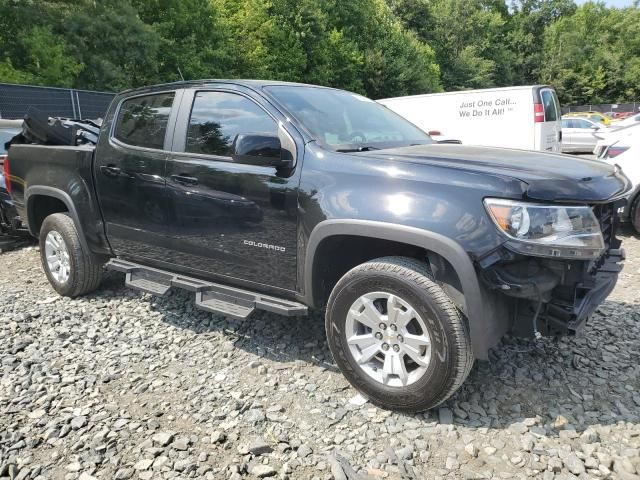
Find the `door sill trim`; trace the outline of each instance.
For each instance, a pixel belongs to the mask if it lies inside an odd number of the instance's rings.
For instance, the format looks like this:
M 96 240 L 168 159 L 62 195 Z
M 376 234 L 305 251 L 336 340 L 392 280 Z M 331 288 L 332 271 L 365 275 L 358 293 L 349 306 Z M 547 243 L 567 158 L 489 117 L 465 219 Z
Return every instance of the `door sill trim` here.
M 286 316 L 304 316 L 308 314 L 308 307 L 304 304 L 284 299 L 218 283 L 210 282 L 187 276 L 177 274 L 164 270 L 145 266 L 117 258 L 109 260 L 105 267 L 110 270 L 118 271 L 126 274 L 125 285 L 158 296 L 163 296 L 173 287 L 184 289 L 196 293 L 196 306 L 204 310 L 240 320 L 246 319 L 256 309 L 267 311 Z

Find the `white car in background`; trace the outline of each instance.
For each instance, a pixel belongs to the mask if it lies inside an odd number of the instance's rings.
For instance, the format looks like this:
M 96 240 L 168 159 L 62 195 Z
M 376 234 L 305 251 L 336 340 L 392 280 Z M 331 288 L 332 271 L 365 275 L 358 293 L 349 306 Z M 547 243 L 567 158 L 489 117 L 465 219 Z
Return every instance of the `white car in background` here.
M 567 153 L 571 152 L 578 153 L 591 153 L 600 139 L 597 133 L 607 128 L 603 124 L 590 119 L 571 116 L 573 117 L 563 117 L 561 121 L 562 123 L 562 152 Z
M 598 159 L 613 165 L 618 165 L 633 184 L 633 189 L 621 217 L 623 221 L 630 221 L 637 232 L 640 233 L 640 128 L 636 128 L 635 134 L 625 136 L 616 140 L 602 149 Z
M 599 129 L 595 134 L 599 139 L 592 152 L 598 157 L 603 153 L 604 149 L 618 141 L 630 136 L 640 136 L 640 122 L 638 123 L 633 123 L 617 128 L 608 127 Z

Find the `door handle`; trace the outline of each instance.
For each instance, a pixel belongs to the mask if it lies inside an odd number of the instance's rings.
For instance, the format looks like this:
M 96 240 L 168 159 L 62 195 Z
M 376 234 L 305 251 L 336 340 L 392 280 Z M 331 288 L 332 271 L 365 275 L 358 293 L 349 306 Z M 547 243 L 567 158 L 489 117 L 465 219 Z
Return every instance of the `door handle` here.
M 186 185 L 197 185 L 199 180 L 195 177 L 190 176 L 181 174 L 182 175 L 171 175 L 171 179 L 178 183 Z
M 100 169 L 102 173 L 106 176 L 113 177 L 118 177 L 122 170 L 114 165 L 107 165 L 105 166 L 101 166 Z

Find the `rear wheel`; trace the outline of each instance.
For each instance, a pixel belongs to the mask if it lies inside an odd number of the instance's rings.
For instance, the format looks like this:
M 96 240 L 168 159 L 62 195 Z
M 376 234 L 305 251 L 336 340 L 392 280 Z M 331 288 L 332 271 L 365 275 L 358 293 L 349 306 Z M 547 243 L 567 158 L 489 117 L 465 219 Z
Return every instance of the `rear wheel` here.
M 444 401 L 459 388 L 466 378 L 474 362 L 466 324 L 454 305 L 444 292 L 434 281 L 425 263 L 402 257 L 387 257 L 368 262 L 352 269 L 337 283 L 329 299 L 326 318 L 326 327 L 329 345 L 337 363 L 350 383 L 373 402 L 381 407 L 409 412 L 415 412 L 433 408 Z
M 44 270 L 51 285 L 60 295 L 74 297 L 93 291 L 99 286 L 102 275 L 103 264 L 93 255 L 83 247 L 75 224 L 68 214 L 62 213 L 57 213 L 49 216 L 43 222 L 39 235 L 41 260 Z

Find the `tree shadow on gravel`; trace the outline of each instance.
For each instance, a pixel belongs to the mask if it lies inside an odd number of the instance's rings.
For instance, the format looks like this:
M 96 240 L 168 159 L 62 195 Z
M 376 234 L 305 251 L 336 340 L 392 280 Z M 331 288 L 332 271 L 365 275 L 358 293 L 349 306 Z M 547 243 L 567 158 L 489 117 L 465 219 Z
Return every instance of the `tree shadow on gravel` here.
M 553 431 L 551 424 L 560 415 L 567 419 L 569 426 L 579 432 L 596 425 L 610 425 L 622 421 L 639 423 L 640 404 L 640 305 L 609 300 L 597 311 L 579 336 L 556 339 L 546 338 L 539 341 L 506 337 L 490 354 L 490 362 L 477 362 L 467 380 L 458 392 L 441 406 L 452 410 L 454 423 L 472 428 L 517 428 L 524 419 L 538 417 L 537 425 L 547 425 L 548 433 Z M 257 311 L 247 321 L 237 322 L 196 310 L 192 294 L 177 290 L 164 297 L 144 297 L 168 324 L 200 334 L 220 332 L 237 347 L 255 356 L 283 363 L 300 362 L 317 365 L 339 374 L 325 340 L 324 320 L 321 312 L 313 312 L 310 317 L 293 318 Z M 413 420 L 438 421 L 437 411 L 407 416 Z M 105 287 L 126 290 L 119 275 L 105 281 Z

